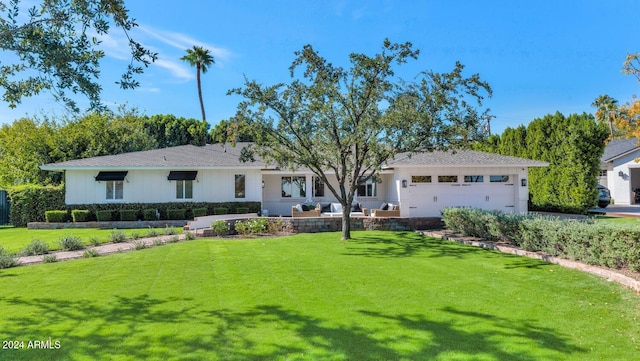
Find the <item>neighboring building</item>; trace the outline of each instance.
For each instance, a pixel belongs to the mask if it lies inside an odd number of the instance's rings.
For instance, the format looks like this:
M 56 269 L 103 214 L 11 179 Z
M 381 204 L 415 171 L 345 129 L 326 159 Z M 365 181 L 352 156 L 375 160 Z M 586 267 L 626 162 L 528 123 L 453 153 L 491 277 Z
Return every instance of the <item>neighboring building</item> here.
M 329 189 L 310 171 L 300 170 L 293 172 L 270 166 L 261 161 L 243 163 L 239 160 L 240 150 L 246 143 L 241 143 L 235 148 L 218 144 L 200 147 L 189 145 L 109 156 L 97 157 L 44 165 L 42 170 L 65 171 L 66 193 L 65 198 L 67 205 L 99 203 L 151 203 L 193 201 L 204 202 L 231 202 L 258 201 L 270 215 L 291 216 L 291 206 L 300 203 L 330 202 L 335 200 Z M 399 154 L 382 169 L 377 180 L 363 179 L 356 198 L 365 208 L 377 208 L 384 202 L 399 204 L 402 217 L 425 217 L 440 216 L 440 210 L 446 207 L 461 206 L 500 210 L 511 213 L 526 213 L 528 197 L 527 172 L 529 167 L 545 167 L 549 163 L 513 157 L 473 151 Z
M 601 159 L 601 168 L 599 180 L 599 184 L 609 188 L 614 203 L 627 205 L 636 203 L 635 198 L 636 192 L 640 199 L 640 192 L 634 191 L 640 188 L 640 163 L 635 160 L 640 159 L 640 148 L 638 144 L 639 138 L 628 138 L 630 139 L 613 140 L 608 143 Z

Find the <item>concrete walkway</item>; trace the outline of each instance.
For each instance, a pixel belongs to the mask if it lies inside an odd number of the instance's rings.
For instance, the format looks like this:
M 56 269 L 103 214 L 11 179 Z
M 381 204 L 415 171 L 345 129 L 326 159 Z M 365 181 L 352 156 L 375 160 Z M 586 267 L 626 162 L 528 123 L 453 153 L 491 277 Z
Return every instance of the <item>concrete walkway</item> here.
M 50 255 L 56 255 L 56 261 L 62 261 L 83 258 L 85 251 L 93 249 L 97 251 L 99 255 L 104 255 L 134 250 L 136 249 L 138 243 L 143 243 L 147 247 L 151 247 L 157 245 L 157 243 L 165 244 L 171 242 L 176 236 L 178 240 L 185 240 L 185 234 L 177 234 L 175 235 L 162 235 L 154 237 L 142 238 L 135 240 L 130 240 L 126 242 L 105 244 L 97 246 L 88 247 L 82 250 L 72 251 L 54 251 L 46 255 L 42 255 L 18 257 L 16 260 L 19 265 L 29 265 L 43 263 L 43 257 Z

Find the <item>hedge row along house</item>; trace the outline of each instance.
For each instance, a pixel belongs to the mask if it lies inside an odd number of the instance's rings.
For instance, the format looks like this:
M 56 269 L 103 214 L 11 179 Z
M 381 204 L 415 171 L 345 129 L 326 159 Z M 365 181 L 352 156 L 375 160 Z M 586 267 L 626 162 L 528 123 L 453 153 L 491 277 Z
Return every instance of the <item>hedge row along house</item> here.
M 330 191 L 311 171 L 302 169 L 294 171 L 280 169 L 258 160 L 253 162 L 240 162 L 240 150 L 248 143 L 240 143 L 235 147 L 219 144 L 200 146 L 187 145 L 161 149 L 82 159 L 43 165 L 43 170 L 64 172 L 66 188 L 65 201 L 67 205 L 82 204 L 188 202 L 260 202 L 263 212 L 271 216 L 290 216 L 294 205 L 336 201 Z M 384 166 L 376 179 L 361 179 L 356 199 L 364 208 L 375 209 L 385 202 L 400 205 L 400 217 L 440 217 L 443 207 L 462 206 L 516 213 L 527 213 L 528 190 L 527 177 L 529 167 L 546 167 L 549 163 L 475 151 L 459 150 L 455 152 L 435 152 L 398 155 Z

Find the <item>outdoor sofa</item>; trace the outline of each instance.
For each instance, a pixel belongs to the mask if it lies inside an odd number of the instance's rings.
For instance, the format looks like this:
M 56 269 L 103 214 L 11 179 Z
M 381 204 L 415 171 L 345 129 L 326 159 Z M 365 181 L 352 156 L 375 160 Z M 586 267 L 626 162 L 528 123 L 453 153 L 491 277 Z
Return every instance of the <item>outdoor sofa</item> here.
M 399 205 L 395 205 L 391 203 L 383 203 L 379 209 L 371 209 L 370 212 L 372 217 L 400 217 L 400 210 Z

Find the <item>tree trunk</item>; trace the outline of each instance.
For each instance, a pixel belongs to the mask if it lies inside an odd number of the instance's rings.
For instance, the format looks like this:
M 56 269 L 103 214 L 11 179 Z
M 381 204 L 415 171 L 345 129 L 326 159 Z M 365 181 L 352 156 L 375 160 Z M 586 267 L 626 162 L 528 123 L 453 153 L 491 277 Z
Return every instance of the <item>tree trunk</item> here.
M 205 111 L 203 101 L 201 87 L 201 68 L 200 64 L 197 64 L 197 83 L 198 93 L 200 104 L 203 122 L 206 121 Z
M 351 238 L 350 233 L 351 229 L 350 218 L 350 208 L 343 208 L 342 223 L 342 239 L 343 241 L 350 240 Z

